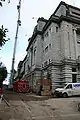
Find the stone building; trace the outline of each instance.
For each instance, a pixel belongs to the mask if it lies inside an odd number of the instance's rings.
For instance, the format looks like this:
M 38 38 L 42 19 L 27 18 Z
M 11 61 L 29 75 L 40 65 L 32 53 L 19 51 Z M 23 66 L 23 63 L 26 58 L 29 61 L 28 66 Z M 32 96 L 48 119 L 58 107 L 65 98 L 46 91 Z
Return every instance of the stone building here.
M 40 18 L 37 20 L 37 24 L 34 29 L 32 37 L 28 40 L 29 43 L 27 49 L 26 48 L 27 53 L 27 57 L 26 57 L 24 77 L 28 79 L 29 81 L 30 86 L 35 89 L 38 83 L 41 78 L 50 78 L 52 82 L 52 89 L 55 89 L 56 87 L 60 87 L 63 83 L 68 82 L 80 82 L 80 9 L 71 5 L 66 4 L 66 3 L 61 1 L 60 3 L 54 12 L 47 21 L 45 18 Z

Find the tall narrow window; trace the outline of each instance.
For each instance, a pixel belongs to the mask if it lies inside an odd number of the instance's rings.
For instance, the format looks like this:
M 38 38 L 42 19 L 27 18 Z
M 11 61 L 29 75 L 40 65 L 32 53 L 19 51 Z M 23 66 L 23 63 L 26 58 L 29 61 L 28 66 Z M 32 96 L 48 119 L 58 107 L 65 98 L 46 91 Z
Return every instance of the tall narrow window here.
M 51 44 L 49 44 L 49 49 L 51 49 Z
M 68 38 L 69 50 L 69 57 L 71 57 L 71 53 L 70 42 L 70 35 L 68 31 Z
M 76 68 L 73 67 L 72 70 L 72 72 L 76 72 Z
M 77 75 L 76 74 L 72 74 L 72 82 L 75 83 L 77 82 Z
M 42 67 L 43 69 L 43 65 L 42 63 Z
M 33 46 L 31 49 L 31 65 L 32 67 L 33 57 Z
M 37 41 L 35 38 L 34 43 Z
M 49 28 L 50 33 L 51 32 L 51 28 Z
M 47 61 L 45 62 L 44 63 L 44 68 L 47 64 Z
M 49 52 L 48 51 L 48 45 L 45 49 L 45 53 Z
M 68 40 L 70 40 L 69 31 L 68 33 Z
M 49 64 L 51 62 L 50 58 L 49 60 Z
M 48 31 L 45 33 L 45 37 L 48 37 L 49 35 Z
M 34 63 L 35 63 L 36 51 L 36 49 L 34 49 Z
M 58 27 L 56 27 L 56 32 L 58 32 Z
M 79 43 L 80 45 L 80 33 L 77 33 L 76 35 L 77 43 Z
M 49 29 L 49 33 L 52 33 L 53 30 L 51 26 Z

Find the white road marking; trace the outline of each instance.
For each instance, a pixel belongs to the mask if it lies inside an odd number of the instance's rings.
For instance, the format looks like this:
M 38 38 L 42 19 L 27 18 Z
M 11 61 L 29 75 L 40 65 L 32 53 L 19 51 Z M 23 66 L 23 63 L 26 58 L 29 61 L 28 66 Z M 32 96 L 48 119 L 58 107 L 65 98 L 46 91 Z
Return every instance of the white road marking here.
M 31 111 L 26 104 L 22 101 L 21 102 L 25 107 L 28 111 L 30 114 L 31 112 Z

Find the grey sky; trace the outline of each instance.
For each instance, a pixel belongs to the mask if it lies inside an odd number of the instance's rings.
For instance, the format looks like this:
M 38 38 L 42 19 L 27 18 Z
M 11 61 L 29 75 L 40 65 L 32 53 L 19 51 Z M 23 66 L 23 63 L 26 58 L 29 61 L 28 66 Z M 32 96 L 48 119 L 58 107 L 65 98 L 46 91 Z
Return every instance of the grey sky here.
M 26 54 L 26 50 L 28 43 L 28 41 L 27 41 L 29 37 L 31 37 L 35 24 L 36 25 L 38 17 L 43 17 L 47 19 L 49 18 L 51 14 L 53 14 L 54 11 L 57 7 L 61 0 L 55 0 L 57 1 L 53 0 L 22 0 L 21 13 L 21 20 L 22 24 L 19 30 L 18 41 L 17 46 L 16 57 L 15 64 L 15 68 L 16 68 L 19 61 L 23 59 Z M 6 4 L 5 2 L 2 8 L 0 8 L 0 25 L 2 25 L 3 24 L 6 29 L 7 27 L 9 31 L 8 36 L 9 38 L 10 36 L 10 41 L 8 41 L 5 45 L 0 51 L 0 60 L 4 63 L 8 70 L 8 72 L 10 71 L 11 67 L 13 51 L 14 40 L 16 31 L 17 14 L 17 9 L 18 1 L 20 0 L 11 0 L 11 3 L 9 4 L 7 4 L 7 0 L 6 0 Z M 77 6 L 78 7 L 80 7 L 79 0 L 73 1 L 75 0 L 64 0 L 66 3 Z M 36 19 L 31 19 L 34 17 Z

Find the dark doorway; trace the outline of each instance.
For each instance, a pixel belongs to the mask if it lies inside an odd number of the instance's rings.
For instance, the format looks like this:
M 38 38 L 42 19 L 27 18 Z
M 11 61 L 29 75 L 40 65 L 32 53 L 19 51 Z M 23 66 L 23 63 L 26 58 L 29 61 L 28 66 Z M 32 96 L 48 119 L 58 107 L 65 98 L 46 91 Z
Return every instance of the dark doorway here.
M 77 82 L 77 75 L 76 74 L 72 74 L 72 82 L 75 83 Z

